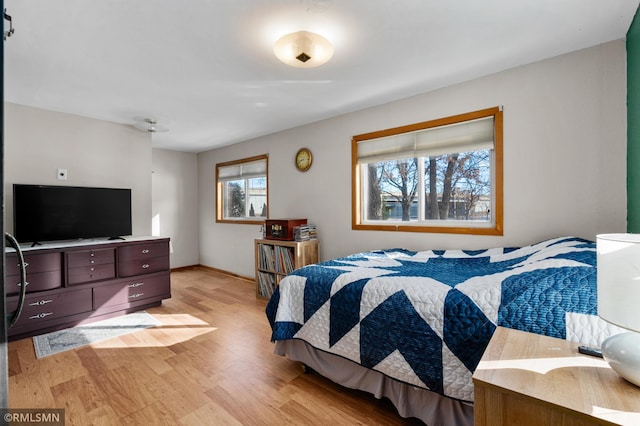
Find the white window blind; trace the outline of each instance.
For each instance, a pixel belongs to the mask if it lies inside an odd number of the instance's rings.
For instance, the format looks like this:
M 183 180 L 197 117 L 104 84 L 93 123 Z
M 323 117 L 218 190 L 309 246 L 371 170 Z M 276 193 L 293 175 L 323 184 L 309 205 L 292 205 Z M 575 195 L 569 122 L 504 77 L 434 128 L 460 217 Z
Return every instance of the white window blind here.
M 478 119 L 390 136 L 360 141 L 357 144 L 357 162 L 360 164 L 408 158 L 427 157 L 453 153 L 468 152 L 494 148 L 494 116 Z
M 218 172 L 218 181 L 230 181 L 242 179 L 247 179 L 266 176 L 267 170 L 267 163 L 265 159 L 255 161 L 219 167 Z

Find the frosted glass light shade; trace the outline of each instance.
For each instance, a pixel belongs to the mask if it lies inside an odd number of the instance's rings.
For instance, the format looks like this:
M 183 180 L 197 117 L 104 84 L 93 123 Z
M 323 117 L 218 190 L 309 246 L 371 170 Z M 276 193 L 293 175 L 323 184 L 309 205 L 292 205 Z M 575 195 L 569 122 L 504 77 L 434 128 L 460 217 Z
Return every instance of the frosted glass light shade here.
M 330 42 L 325 38 L 315 33 L 304 31 L 300 31 L 294 33 L 288 34 L 278 39 L 275 44 L 273 50 L 276 57 L 285 64 L 295 67 L 304 68 L 313 68 L 325 64 L 333 55 L 333 48 Z

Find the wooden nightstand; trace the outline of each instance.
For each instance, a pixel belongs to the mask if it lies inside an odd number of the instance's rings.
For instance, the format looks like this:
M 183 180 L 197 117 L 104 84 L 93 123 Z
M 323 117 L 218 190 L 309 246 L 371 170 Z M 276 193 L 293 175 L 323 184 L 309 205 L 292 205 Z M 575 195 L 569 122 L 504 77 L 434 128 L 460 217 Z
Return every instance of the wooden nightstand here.
M 498 327 L 473 376 L 475 392 L 475 425 L 555 425 L 608 425 L 613 424 L 640 425 L 640 389 L 621 378 L 602 359 L 580 354 L 577 349 L 578 344 L 559 339 Z

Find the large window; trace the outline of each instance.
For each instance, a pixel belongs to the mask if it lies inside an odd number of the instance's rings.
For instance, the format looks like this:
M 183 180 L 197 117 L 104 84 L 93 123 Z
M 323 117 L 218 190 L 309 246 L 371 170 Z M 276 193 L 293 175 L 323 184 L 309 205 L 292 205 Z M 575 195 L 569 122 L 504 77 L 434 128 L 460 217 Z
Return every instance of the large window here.
M 352 212 L 354 229 L 502 235 L 503 210 L 502 177 L 502 112 L 499 107 L 356 136 L 352 140 L 353 193 Z
M 216 168 L 217 208 L 216 221 L 221 222 L 244 223 L 252 224 L 261 223 L 268 217 L 268 155 L 262 155 L 235 161 L 217 164 Z

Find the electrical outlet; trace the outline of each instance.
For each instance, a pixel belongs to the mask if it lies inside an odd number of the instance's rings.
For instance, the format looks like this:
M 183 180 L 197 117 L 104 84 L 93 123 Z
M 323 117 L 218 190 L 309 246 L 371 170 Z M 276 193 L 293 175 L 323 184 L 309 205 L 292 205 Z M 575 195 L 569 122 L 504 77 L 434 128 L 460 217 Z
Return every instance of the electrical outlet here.
M 67 169 L 58 168 L 57 177 L 58 180 L 67 180 Z

